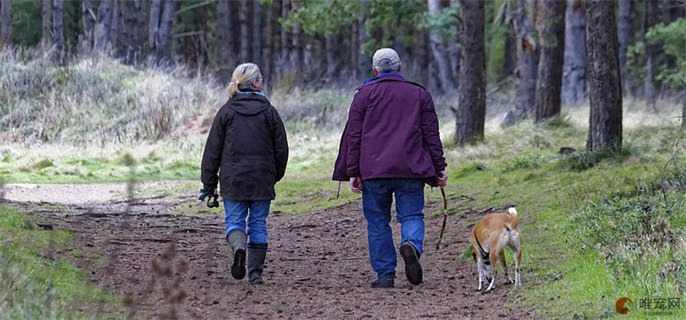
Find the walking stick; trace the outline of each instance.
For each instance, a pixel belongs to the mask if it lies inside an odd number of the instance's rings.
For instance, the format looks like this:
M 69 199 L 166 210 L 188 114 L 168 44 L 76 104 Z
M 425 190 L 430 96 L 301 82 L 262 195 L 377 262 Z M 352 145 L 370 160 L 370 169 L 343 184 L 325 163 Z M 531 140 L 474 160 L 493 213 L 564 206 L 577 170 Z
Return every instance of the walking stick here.
M 438 242 L 436 246 L 436 250 L 440 250 L 440 245 L 442 241 L 443 236 L 446 225 L 448 215 L 447 210 L 447 200 L 444 188 L 440 188 L 441 193 L 443 200 L 443 221 Z

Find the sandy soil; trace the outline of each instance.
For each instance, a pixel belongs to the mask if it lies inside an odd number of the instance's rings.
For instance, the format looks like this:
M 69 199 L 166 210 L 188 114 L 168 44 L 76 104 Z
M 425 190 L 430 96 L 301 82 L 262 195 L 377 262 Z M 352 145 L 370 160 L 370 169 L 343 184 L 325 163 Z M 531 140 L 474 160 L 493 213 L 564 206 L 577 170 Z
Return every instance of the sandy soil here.
M 169 214 L 171 205 L 199 206 L 191 197 L 142 200 L 129 204 L 106 197 L 124 190 L 122 184 L 109 187 L 88 185 L 89 196 L 83 197 L 82 186 L 63 186 L 8 186 L 8 200 L 2 202 L 24 212 L 43 217 L 48 221 L 40 226 L 55 230 L 69 230 L 75 234 L 74 248 L 54 253 L 86 271 L 93 282 L 123 297 L 122 304 L 102 306 L 92 314 L 97 318 L 106 313 L 127 314 L 142 318 L 219 319 L 394 319 L 398 318 L 447 319 L 534 319 L 532 311 L 510 304 L 519 293 L 510 285 L 504 285 L 502 277 L 495 292 L 486 294 L 475 291 L 477 279 L 474 264 L 458 256 L 468 244 L 469 219 L 449 219 L 441 251 L 435 249 L 441 222 L 441 217 L 426 217 L 425 251 L 421 260 L 424 270 L 424 283 L 415 287 L 406 281 L 400 255 L 395 289 L 371 289 L 368 284 L 376 277 L 369 264 L 367 252 L 366 227 L 359 203 L 350 203 L 333 209 L 294 216 L 273 212 L 268 219 L 269 247 L 264 276 L 266 283 L 260 286 L 251 285 L 245 280 L 235 280 L 230 275 L 230 250 L 223 237 L 223 217 L 217 208 L 212 216 L 189 216 Z M 399 240 L 399 225 L 393 220 L 394 238 Z M 25 190 L 32 190 L 29 200 L 46 202 L 26 202 Z M 522 274 L 523 290 L 527 290 L 527 274 Z M 476 217 L 487 212 L 472 212 L 466 216 Z M 59 202 L 67 207 L 55 206 L 48 202 Z M 79 250 L 79 255 L 70 254 L 74 250 Z M 427 208 L 427 212 L 432 212 L 437 208 Z

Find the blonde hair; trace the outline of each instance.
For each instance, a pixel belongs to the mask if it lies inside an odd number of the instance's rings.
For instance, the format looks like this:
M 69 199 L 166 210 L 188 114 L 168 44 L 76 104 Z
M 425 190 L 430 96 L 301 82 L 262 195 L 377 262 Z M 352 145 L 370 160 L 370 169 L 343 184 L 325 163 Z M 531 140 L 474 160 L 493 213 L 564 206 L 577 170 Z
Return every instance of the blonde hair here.
M 231 81 L 228 86 L 227 91 L 229 97 L 233 97 L 239 90 L 239 88 L 250 87 L 255 80 L 262 77 L 261 73 L 258 66 L 254 63 L 243 63 L 236 67 L 232 75 Z

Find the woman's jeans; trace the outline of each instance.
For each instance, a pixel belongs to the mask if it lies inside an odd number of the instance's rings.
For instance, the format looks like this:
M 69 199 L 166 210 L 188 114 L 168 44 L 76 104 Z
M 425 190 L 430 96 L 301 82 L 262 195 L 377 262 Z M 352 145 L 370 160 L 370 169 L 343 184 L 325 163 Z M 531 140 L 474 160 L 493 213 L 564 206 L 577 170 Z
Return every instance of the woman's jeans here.
M 240 201 L 224 200 L 225 215 L 226 229 L 225 228 L 226 236 L 232 230 L 237 229 L 246 231 L 246 217 L 247 219 L 247 233 L 250 243 L 267 243 L 267 234 L 266 219 L 269 213 L 270 204 L 271 200 L 257 201 Z
M 396 252 L 392 237 L 392 231 L 390 226 L 392 197 L 395 192 L 397 219 L 401 226 L 401 244 L 407 241 L 414 246 L 419 255 L 423 252 L 423 243 L 425 227 L 423 210 L 424 204 L 424 181 L 420 179 L 373 179 L 363 181 L 362 190 L 363 212 L 367 221 L 368 241 L 371 266 L 380 278 L 388 277 L 395 272 L 396 264 Z

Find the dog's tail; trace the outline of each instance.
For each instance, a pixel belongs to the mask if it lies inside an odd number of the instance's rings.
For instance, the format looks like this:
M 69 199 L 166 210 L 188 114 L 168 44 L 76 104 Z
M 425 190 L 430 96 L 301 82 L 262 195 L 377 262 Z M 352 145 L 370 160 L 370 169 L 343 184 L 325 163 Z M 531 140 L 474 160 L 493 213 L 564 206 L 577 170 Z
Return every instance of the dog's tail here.
M 518 227 L 518 215 L 517 211 L 515 207 L 511 207 L 506 211 L 510 214 L 511 218 L 511 226 L 509 227 L 513 228 L 513 229 Z

